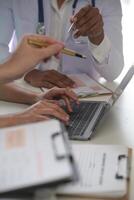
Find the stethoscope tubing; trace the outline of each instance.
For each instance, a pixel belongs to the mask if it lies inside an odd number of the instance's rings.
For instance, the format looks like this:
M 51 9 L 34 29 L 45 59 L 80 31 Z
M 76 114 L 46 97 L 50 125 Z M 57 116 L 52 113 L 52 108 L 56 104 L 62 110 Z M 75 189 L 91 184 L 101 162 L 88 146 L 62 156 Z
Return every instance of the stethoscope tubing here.
M 38 23 L 44 23 L 44 9 L 43 0 L 38 0 Z M 72 13 L 74 14 L 77 7 L 78 1 L 79 0 L 74 0 L 73 4 L 72 5 Z M 95 6 L 96 1 L 95 0 L 91 0 L 91 3 L 92 7 L 96 7 Z

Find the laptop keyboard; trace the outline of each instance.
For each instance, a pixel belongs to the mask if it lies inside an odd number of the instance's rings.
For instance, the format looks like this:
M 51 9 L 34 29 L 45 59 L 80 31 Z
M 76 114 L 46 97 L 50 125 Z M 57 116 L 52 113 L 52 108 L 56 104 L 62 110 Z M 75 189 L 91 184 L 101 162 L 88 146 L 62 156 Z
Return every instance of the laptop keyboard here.
M 84 133 L 87 127 L 93 118 L 93 117 L 95 113 L 99 107 L 100 106 L 100 102 L 91 102 L 91 103 L 84 101 L 86 102 L 80 102 L 80 105 L 78 105 L 74 104 L 72 108 L 73 108 L 73 112 L 70 115 L 70 119 L 69 123 L 66 128 L 69 134 L 69 138 L 75 138 L 77 136 L 82 136 Z

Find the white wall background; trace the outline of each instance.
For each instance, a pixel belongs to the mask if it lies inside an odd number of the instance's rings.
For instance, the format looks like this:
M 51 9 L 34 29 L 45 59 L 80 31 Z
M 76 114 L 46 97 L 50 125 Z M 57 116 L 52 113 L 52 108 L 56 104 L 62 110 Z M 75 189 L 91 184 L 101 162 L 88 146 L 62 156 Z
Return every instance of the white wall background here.
M 134 0 L 122 0 L 123 17 L 122 21 L 123 29 L 123 42 L 124 46 L 123 44 L 124 51 L 125 67 L 128 68 L 132 65 L 133 62 L 134 64 Z

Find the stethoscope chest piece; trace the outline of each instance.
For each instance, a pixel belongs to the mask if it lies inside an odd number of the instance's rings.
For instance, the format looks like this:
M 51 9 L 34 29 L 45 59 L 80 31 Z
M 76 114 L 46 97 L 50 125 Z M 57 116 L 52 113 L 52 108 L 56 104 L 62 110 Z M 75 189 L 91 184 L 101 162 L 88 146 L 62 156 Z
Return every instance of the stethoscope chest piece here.
M 46 29 L 44 23 L 38 22 L 36 30 L 36 33 L 41 35 L 45 35 L 46 33 Z

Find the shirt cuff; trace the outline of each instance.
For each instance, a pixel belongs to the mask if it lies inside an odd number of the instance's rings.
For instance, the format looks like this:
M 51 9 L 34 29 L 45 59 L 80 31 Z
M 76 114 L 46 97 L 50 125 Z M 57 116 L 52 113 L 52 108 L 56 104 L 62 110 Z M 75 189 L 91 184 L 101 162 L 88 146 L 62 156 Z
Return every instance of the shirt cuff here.
M 91 48 L 90 50 L 92 54 L 95 59 L 96 60 L 100 63 L 104 62 L 104 60 L 108 57 L 110 49 L 111 49 L 111 43 L 108 37 L 106 36 L 108 35 L 105 35 L 103 41 L 98 45 L 96 45 L 90 42 L 90 46 Z

